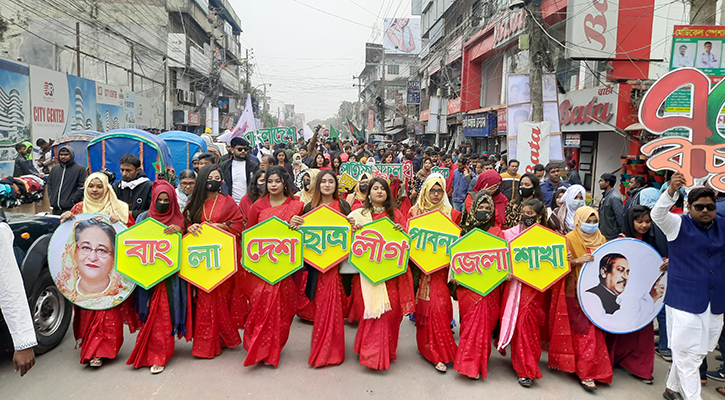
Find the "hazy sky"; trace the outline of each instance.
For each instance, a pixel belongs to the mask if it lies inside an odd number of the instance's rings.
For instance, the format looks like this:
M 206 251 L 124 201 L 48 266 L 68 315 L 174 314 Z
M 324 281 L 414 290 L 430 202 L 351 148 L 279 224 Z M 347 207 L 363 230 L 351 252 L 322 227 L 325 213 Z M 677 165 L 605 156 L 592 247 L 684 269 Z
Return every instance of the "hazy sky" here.
M 252 77 L 252 84 L 271 83 L 266 92 L 271 97 L 270 112 L 275 115 L 278 106 L 285 102 L 295 104 L 295 111 L 305 114 L 307 120 L 332 117 L 337 111 L 341 100 L 357 101 L 358 88 L 352 86 L 353 82 L 352 76 L 360 73 L 364 65 L 364 46 L 366 42 L 382 43 L 382 32 L 383 18 L 410 16 L 411 0 L 267 0 L 255 1 L 229 0 L 242 22 L 242 57 L 246 48 L 253 48 L 254 60 L 258 66 Z M 325 12 L 344 18 L 349 21 L 330 15 Z

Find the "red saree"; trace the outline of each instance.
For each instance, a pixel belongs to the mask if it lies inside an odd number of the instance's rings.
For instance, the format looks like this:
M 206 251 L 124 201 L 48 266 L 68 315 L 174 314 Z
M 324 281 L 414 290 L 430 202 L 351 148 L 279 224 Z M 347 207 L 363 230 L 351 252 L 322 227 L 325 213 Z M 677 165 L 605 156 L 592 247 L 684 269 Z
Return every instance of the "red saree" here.
M 353 351 L 360 355 L 360 364 L 375 370 L 386 370 L 390 368 L 390 361 L 395 360 L 399 336 L 400 325 L 403 315 L 413 312 L 415 308 L 415 303 L 412 274 L 409 267 L 404 274 L 385 282 L 392 311 L 385 312 L 378 319 L 363 319 L 361 313 Z M 402 214 L 396 209 L 395 216 L 395 222 L 402 225 L 405 221 Z M 372 214 L 373 221 L 387 216 L 384 212 L 379 214 Z M 357 291 L 360 292 L 360 280 L 365 278 L 359 278 L 353 281 L 353 285 L 357 285 Z
M 491 340 L 499 319 L 501 300 L 501 288 L 496 288 L 485 297 L 475 292 L 459 285 L 457 291 L 460 319 L 460 338 L 453 368 L 458 372 L 471 378 L 481 376 L 484 380 L 487 376 L 487 368 L 491 350 Z M 498 227 L 492 226 L 487 232 L 503 238 L 503 233 Z
M 209 293 L 202 290 L 196 289 L 196 303 L 193 310 L 193 338 L 192 355 L 201 358 L 213 358 L 221 353 L 223 347 L 235 347 L 242 343 L 238 330 L 246 314 L 246 297 L 240 287 L 244 274 L 238 271 L 232 278 L 225 281 Z M 229 196 L 221 194 L 204 202 L 203 215 L 208 216 L 205 222 L 226 224 L 228 232 L 238 236 L 243 228 L 243 220 L 239 209 L 233 199 Z M 187 220 L 187 228 L 192 222 Z
M 541 379 L 542 375 L 539 366 L 542 350 L 542 330 L 546 321 L 546 314 L 544 310 L 544 305 L 547 293 L 536 290 L 527 285 L 522 285 L 521 289 L 517 320 L 511 341 L 511 359 L 513 367 L 519 378 Z M 503 290 L 508 293 L 508 284 Z M 505 299 L 502 304 L 506 303 Z
M 288 339 L 291 325 L 297 310 L 297 305 L 299 290 L 290 276 L 274 285 L 269 284 L 252 273 L 248 273 L 246 286 L 250 301 L 250 311 L 247 317 L 244 333 L 244 346 L 248 352 L 244 362 L 244 366 L 256 365 L 261 362 L 275 366 L 279 363 L 281 352 Z M 254 203 L 250 211 L 247 229 L 273 216 L 277 217 L 288 223 L 293 215 L 301 215 L 304 207 L 303 203 L 289 198 L 280 206 L 272 207 L 267 195 Z
M 343 312 L 347 298 L 342 283 L 342 279 L 337 266 L 333 266 L 327 272 L 317 274 L 317 284 L 312 304 L 315 308 L 311 344 L 311 350 L 308 362 L 309 366 L 320 367 L 328 365 L 339 365 L 344 361 L 345 355 L 344 316 Z M 339 212 L 341 207 L 339 201 L 333 201 L 329 206 Z
M 147 322 L 142 325 L 137 336 L 134 348 L 126 364 L 132 365 L 136 368 L 151 366 L 156 365 L 164 366 L 174 353 L 174 343 L 175 339 L 172 333 L 173 329 L 169 309 L 169 305 L 165 283 L 162 282 L 154 287 L 148 313 Z
M 606 334 L 606 341 L 612 366 L 619 365 L 629 371 L 634 375 L 642 379 L 653 380 L 652 374 L 654 366 L 655 349 L 654 344 L 654 328 L 653 323 L 651 323 L 638 331 L 625 334 Z

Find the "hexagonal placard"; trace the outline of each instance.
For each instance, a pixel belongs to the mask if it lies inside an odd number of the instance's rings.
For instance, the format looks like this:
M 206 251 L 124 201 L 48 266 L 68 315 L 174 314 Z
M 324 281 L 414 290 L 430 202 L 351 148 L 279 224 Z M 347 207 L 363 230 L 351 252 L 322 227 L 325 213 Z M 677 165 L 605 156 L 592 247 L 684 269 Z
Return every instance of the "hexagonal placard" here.
M 116 237 L 117 256 L 115 262 L 116 270 L 147 290 L 178 271 L 180 267 L 179 262 L 181 251 L 181 235 L 178 233 L 167 235 L 163 232 L 166 226 L 152 218 L 148 218 L 120 233 Z
M 451 247 L 454 242 L 459 239 L 461 231 L 459 227 L 441 212 L 437 210 L 432 212 L 426 213 L 415 217 L 409 220 L 408 225 L 408 230 L 411 240 L 410 259 L 426 274 L 430 274 L 445 267 L 449 266 L 451 259 Z
M 393 222 L 387 217 L 366 224 L 354 236 L 348 261 L 354 266 L 373 284 L 377 284 L 400 275 L 406 272 L 408 259 L 410 251 L 410 237 L 407 233 L 395 230 Z
M 546 290 L 553 284 L 566 275 L 570 269 L 567 257 L 566 237 L 536 224 L 522 232 L 515 238 L 509 242 L 509 254 L 513 273 L 515 277 L 524 283 L 542 292 Z
M 305 223 L 299 228 L 303 234 L 304 247 L 303 252 L 304 260 L 315 268 L 322 272 L 326 272 L 331 267 L 340 263 L 348 257 L 352 240 L 351 226 L 346 217 L 330 207 L 323 205 L 304 215 Z
M 289 225 L 277 217 L 272 217 L 243 232 L 242 241 L 243 245 L 242 250 L 243 254 L 242 263 L 245 268 L 270 284 L 275 284 L 301 268 L 304 265 L 302 235 L 300 231 L 289 229 Z
M 451 267 L 454 277 L 459 284 L 484 296 L 485 296 L 505 280 L 509 270 L 510 272 L 507 242 L 503 239 L 479 229 L 474 229 L 455 242 L 451 248 L 452 256 Z
M 207 293 L 214 289 L 237 272 L 238 266 L 237 243 L 235 235 L 225 231 L 205 222 L 202 224 L 201 231 L 198 237 L 188 233 L 183 237 L 182 242 L 183 255 L 181 259 L 180 277 Z

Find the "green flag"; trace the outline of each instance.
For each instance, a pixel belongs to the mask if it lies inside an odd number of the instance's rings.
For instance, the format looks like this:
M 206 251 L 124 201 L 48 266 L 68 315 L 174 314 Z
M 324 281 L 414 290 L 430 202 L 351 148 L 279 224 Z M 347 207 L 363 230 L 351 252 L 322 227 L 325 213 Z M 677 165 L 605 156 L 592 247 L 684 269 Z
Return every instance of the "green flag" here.
M 331 125 L 330 128 L 330 138 L 333 139 L 338 139 L 339 137 L 338 131 Z

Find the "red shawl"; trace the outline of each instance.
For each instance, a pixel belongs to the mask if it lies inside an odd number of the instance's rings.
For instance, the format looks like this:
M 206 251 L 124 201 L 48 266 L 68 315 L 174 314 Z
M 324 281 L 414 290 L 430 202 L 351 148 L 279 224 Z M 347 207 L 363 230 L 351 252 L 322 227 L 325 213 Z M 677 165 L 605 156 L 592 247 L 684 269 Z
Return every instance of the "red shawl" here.
M 176 191 L 173 186 L 164 180 L 158 179 L 152 184 L 151 205 L 148 212 L 149 217 L 158 221 L 167 226 L 174 225 L 184 228 L 184 218 L 181 212 L 177 199 Z M 170 203 L 170 207 L 163 213 L 158 211 L 155 206 L 159 196 L 162 192 L 168 195 Z
M 275 216 L 288 223 L 293 215 L 302 215 L 305 204 L 300 201 L 288 197 L 283 204 L 282 204 L 273 208 L 269 200 L 269 195 L 266 195 L 255 202 L 252 206 L 247 220 L 246 229 L 255 226 L 256 224 L 269 218 Z
M 500 227 L 505 223 L 506 207 L 508 200 L 505 195 L 502 194 L 500 190 L 500 186 L 502 182 L 501 176 L 494 170 L 489 170 L 479 175 L 473 190 L 476 193 L 485 187 L 499 184 L 499 189 L 496 194 L 491 193 L 495 206 L 495 211 L 496 225 Z
M 204 202 L 202 217 L 202 221 L 187 221 L 188 225 L 195 223 L 200 223 L 204 222 L 225 224 L 228 228 L 228 231 L 233 234 L 239 236 L 244 229 L 244 219 L 238 206 L 231 196 L 220 194 Z

